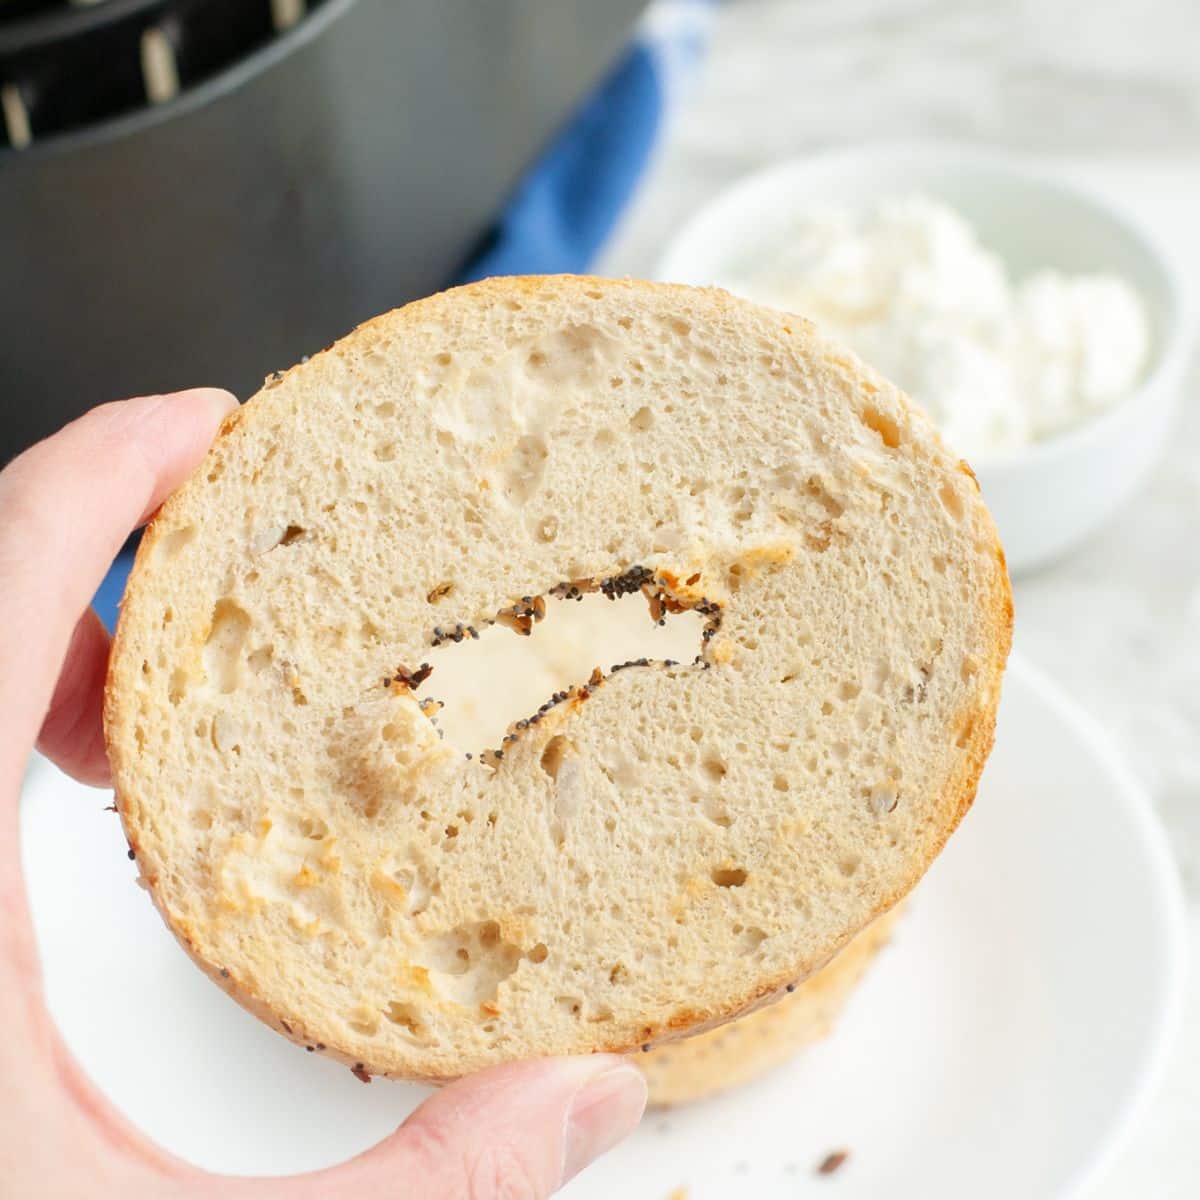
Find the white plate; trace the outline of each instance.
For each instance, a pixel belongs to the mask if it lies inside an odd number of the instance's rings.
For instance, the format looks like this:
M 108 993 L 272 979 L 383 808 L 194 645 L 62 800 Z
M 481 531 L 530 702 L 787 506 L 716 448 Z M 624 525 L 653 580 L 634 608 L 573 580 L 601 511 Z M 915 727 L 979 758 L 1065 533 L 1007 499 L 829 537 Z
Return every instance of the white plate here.
M 1179 1006 L 1183 969 L 1182 911 L 1178 885 L 1162 833 L 1141 792 L 1099 731 L 1028 666 L 1014 660 L 1007 679 L 997 744 L 975 807 L 922 886 L 906 918 L 830 1040 L 756 1085 L 691 1109 L 648 1118 L 636 1137 L 567 1189 L 568 1197 L 661 1200 L 684 1185 L 690 1200 L 733 1195 L 1009 1199 L 1077 1196 L 1113 1154 L 1162 1065 Z M 345 1069 L 293 1047 L 238 1009 L 187 962 L 134 882 L 117 819 L 102 810 L 108 796 L 73 784 L 44 764 L 34 764 L 24 797 L 24 853 L 51 1009 L 81 1062 L 124 1112 L 170 1150 L 216 1170 L 277 1173 L 307 1169 L 344 1158 L 388 1133 L 421 1095 L 421 1089 L 378 1081 L 365 1088 Z M 847 1147 L 851 1157 L 832 1179 L 813 1174 L 826 1152 Z

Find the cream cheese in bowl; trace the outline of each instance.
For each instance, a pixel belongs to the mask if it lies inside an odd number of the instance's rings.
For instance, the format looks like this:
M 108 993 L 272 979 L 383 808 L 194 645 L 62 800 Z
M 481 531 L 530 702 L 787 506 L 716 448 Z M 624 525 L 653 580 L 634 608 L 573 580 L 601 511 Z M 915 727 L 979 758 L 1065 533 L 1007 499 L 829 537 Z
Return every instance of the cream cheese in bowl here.
M 728 285 L 741 294 L 809 317 L 923 404 L 958 452 L 971 459 L 1018 449 L 1083 423 L 1129 394 L 1141 381 L 1151 352 L 1151 325 L 1143 298 L 1123 277 L 1103 273 L 1071 274 L 1043 268 L 1016 282 L 999 256 L 984 246 L 972 225 L 948 204 L 916 193 L 881 200 L 864 210 L 832 205 L 798 212 L 767 258 L 733 266 Z
M 1069 184 L 1043 164 L 960 147 L 860 146 L 779 162 L 743 178 L 712 198 L 672 236 L 657 266 L 659 279 L 720 286 L 809 317 L 927 407 L 954 451 L 969 460 L 998 527 L 1014 574 L 1045 566 L 1101 529 L 1153 468 L 1181 388 L 1193 327 L 1189 291 L 1161 237 L 1101 197 Z

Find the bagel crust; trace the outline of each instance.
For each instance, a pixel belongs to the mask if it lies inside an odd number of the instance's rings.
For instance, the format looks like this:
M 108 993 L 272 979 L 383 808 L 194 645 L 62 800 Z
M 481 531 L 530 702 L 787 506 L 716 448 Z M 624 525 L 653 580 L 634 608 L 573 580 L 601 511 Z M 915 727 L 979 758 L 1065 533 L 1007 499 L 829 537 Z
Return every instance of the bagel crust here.
M 1013 616 L 1003 554 L 973 476 L 901 393 L 803 320 L 707 290 L 578 276 L 485 280 L 382 315 L 293 370 L 277 374 L 227 422 L 203 465 L 156 515 L 137 553 L 114 644 L 104 714 L 119 811 L 144 881 L 176 937 L 223 989 L 292 1040 L 340 1058 L 360 1073 L 440 1081 L 507 1059 L 641 1048 L 716 1026 L 769 1001 L 808 976 L 915 885 L 971 803 L 990 744 Z M 464 639 L 537 634 L 563 604 L 592 590 L 668 623 L 686 609 L 700 617 L 695 660 L 603 666 L 513 725 L 499 746 L 452 745 L 436 724 L 438 664 Z
M 885 913 L 856 935 L 830 962 L 796 986 L 793 993 L 744 1017 L 700 1034 L 653 1048 L 637 1060 L 648 1084 L 649 1104 L 661 1108 L 691 1103 L 750 1082 L 796 1056 L 798 1052 L 830 1035 L 853 991 L 878 954 L 886 946 L 904 906 L 900 904 Z

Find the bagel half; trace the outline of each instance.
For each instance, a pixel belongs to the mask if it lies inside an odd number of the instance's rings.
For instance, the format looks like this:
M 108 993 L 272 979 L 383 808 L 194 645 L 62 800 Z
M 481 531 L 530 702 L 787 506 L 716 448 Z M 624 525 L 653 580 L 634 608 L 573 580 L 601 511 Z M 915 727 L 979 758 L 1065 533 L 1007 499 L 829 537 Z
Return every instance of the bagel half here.
M 162 508 L 142 541 L 122 610 L 107 683 L 106 727 L 119 811 L 143 878 L 170 927 L 199 964 L 251 1011 L 297 1041 L 341 1058 L 358 1072 L 437 1081 L 516 1057 L 645 1047 L 733 1019 L 808 976 L 913 887 L 970 805 L 990 745 L 1012 618 L 1004 556 L 972 475 L 903 395 L 804 321 L 715 291 L 578 277 L 497 279 L 443 293 L 373 320 L 304 364 L 274 376 L 226 425 L 201 468 Z M 687 610 L 703 625 L 692 660 L 598 669 L 517 723 L 499 746 L 454 745 L 435 725 L 437 664 L 464 638 L 533 635 L 576 595 L 596 590 L 668 623 Z

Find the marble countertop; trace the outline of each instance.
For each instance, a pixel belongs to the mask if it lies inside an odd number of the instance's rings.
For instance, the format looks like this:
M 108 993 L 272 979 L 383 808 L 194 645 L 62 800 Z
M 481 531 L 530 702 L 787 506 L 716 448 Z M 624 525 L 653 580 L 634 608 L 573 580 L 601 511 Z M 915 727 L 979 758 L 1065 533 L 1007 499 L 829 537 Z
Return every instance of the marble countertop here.
M 1200 44 L 1200 9 L 1187 0 L 1086 5 L 1067 0 L 1052 5 L 855 0 L 844 4 L 745 0 L 718 13 L 707 58 L 665 132 L 661 154 L 600 266 L 608 274 L 647 274 L 679 223 L 732 179 L 775 158 L 853 142 L 891 138 L 949 140 L 1025 153 L 1141 216 L 1176 250 L 1178 264 L 1200 298 L 1200 77 L 1181 58 L 1179 37 Z M 1169 833 L 1187 893 L 1192 971 L 1180 1036 L 1162 1085 L 1107 1178 L 1089 1194 L 1096 1200 L 1192 1197 L 1200 1178 L 1200 774 L 1200 354 L 1194 353 L 1168 448 L 1146 485 L 1102 532 L 1066 560 L 1015 582 L 1016 646 L 1107 727 L 1145 785 Z M 1087 12 L 1085 43 L 1061 46 L 1060 30 Z M 1123 37 L 1121 15 L 1136 21 L 1137 39 Z

